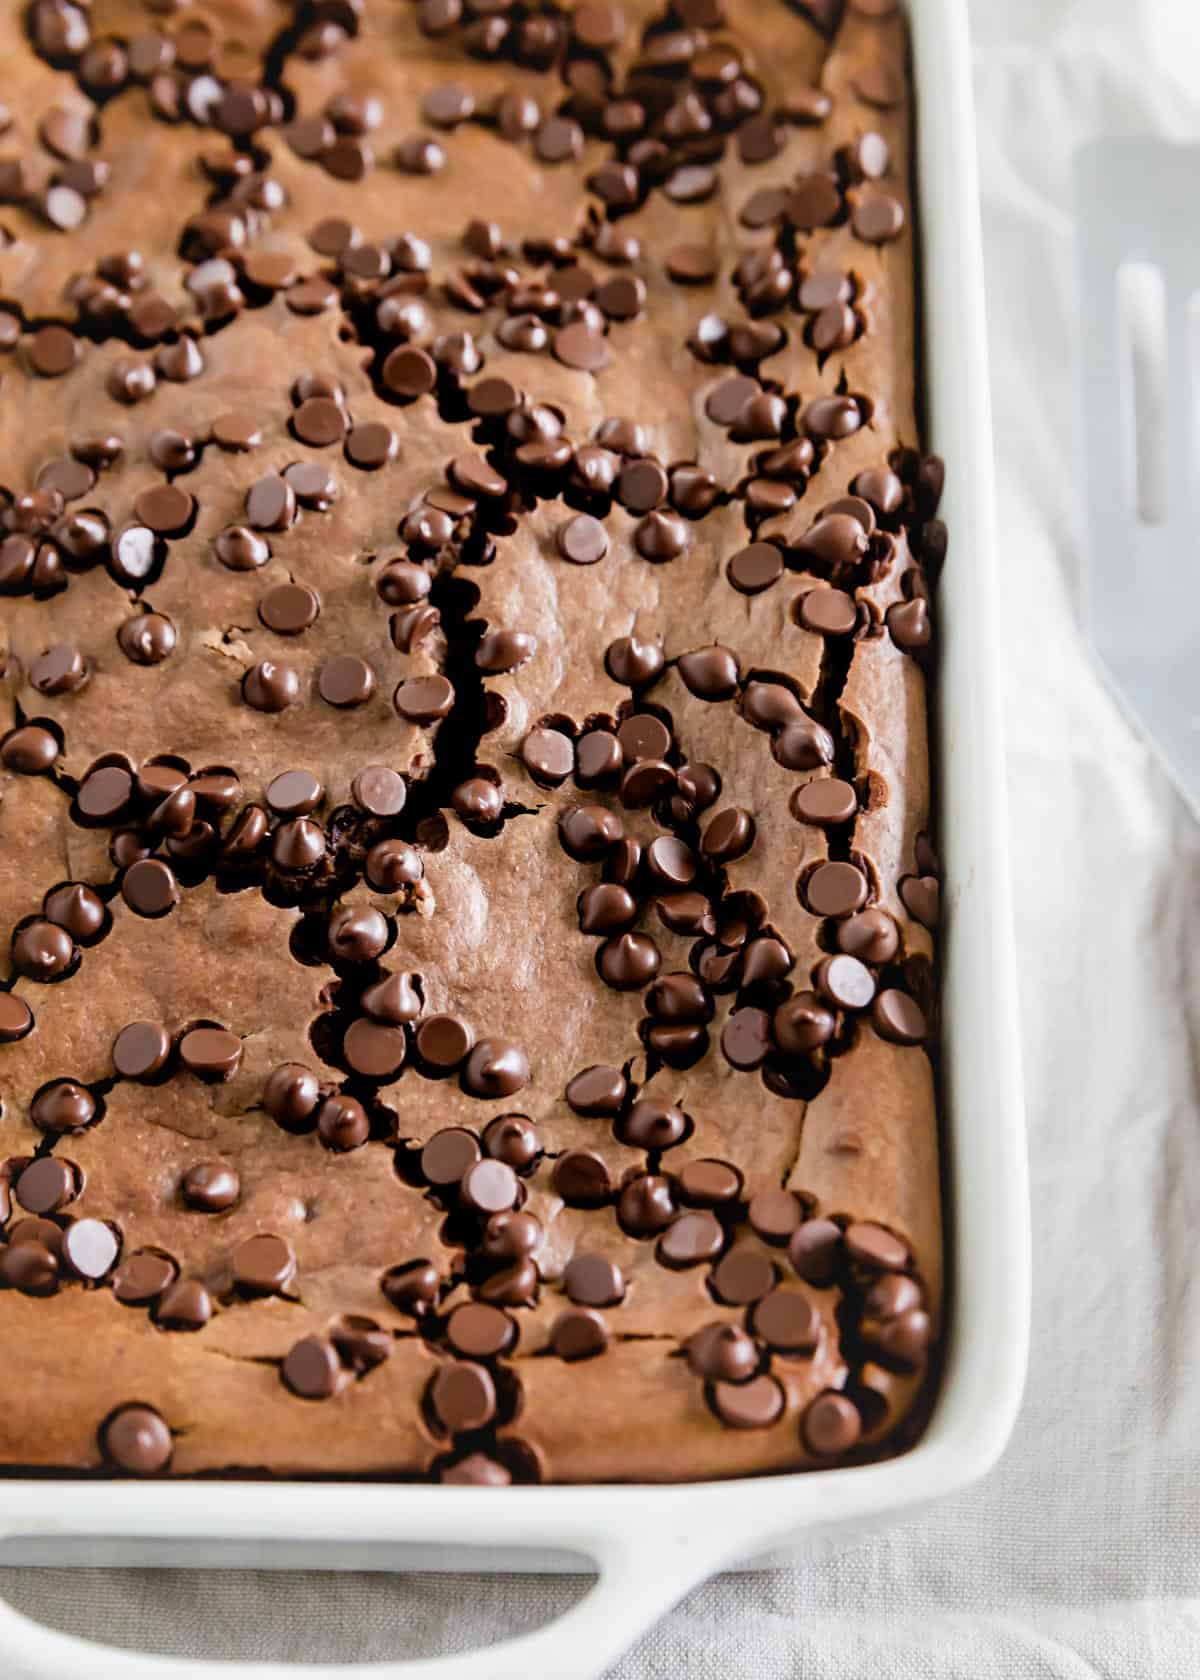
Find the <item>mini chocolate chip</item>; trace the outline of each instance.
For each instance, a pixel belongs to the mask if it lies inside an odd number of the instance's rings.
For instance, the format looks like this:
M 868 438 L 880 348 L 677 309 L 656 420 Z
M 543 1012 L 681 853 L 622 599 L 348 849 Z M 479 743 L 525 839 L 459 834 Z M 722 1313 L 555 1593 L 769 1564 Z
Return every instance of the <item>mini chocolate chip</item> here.
M 891 962 L 898 952 L 900 943 L 899 929 L 891 916 L 879 909 L 869 908 L 848 917 L 838 923 L 836 935 L 839 950 L 868 963 L 880 966 Z
M 851 1450 L 858 1442 L 862 1429 L 862 1418 L 852 1400 L 845 1395 L 828 1389 L 811 1401 L 801 1419 L 801 1433 L 804 1444 L 814 1455 L 824 1458 L 839 1456 Z
M 776 1378 L 763 1373 L 739 1384 L 717 1379 L 711 1386 L 711 1404 L 718 1418 L 730 1428 L 767 1428 L 778 1420 L 784 1410 L 784 1394 Z
M 295 1256 L 289 1243 L 281 1237 L 268 1233 L 259 1233 L 241 1242 L 229 1258 L 234 1284 L 243 1292 L 249 1294 L 278 1294 L 291 1282 L 296 1270 Z
M 701 841 L 701 849 L 706 857 L 718 864 L 731 862 L 743 856 L 754 846 L 756 824 L 750 813 L 740 808 L 730 807 L 716 814 L 708 824 Z
M 736 691 L 740 675 L 739 661 L 732 650 L 717 644 L 680 655 L 676 665 L 680 676 L 691 693 L 702 699 L 714 701 L 730 698 Z
M 524 1051 L 508 1041 L 492 1038 L 486 1038 L 479 1041 L 469 1053 L 462 1076 L 464 1088 L 478 1097 L 494 1098 L 512 1095 L 528 1083 L 530 1076 L 529 1061 Z
M 136 1476 L 149 1476 L 167 1470 L 173 1454 L 173 1441 L 170 1429 L 159 1412 L 148 1406 L 131 1404 L 121 1407 L 106 1420 L 100 1432 L 100 1445 L 107 1460 L 117 1469 Z
M 300 678 L 295 668 L 288 664 L 269 659 L 261 661 L 246 672 L 242 682 L 242 695 L 247 704 L 257 710 L 269 713 L 281 712 L 298 700 L 300 692 Z
M 235 1170 L 221 1162 L 200 1162 L 188 1169 L 181 1182 L 181 1193 L 184 1200 L 190 1207 L 203 1212 L 222 1212 L 234 1205 L 240 1196 L 240 1180 Z
M 180 1278 L 168 1285 L 158 1297 L 154 1310 L 154 1322 L 163 1329 L 181 1332 L 199 1332 L 210 1321 L 213 1309 L 212 1298 L 207 1288 L 197 1280 Z
M 342 1094 L 332 1094 L 320 1105 L 317 1121 L 318 1136 L 326 1148 L 343 1153 L 359 1148 L 366 1142 L 370 1134 L 370 1122 L 363 1105 L 355 1098 Z M 347 1061 L 355 1071 L 370 1077 L 376 1077 L 375 1061 L 368 1057 L 355 1058 L 347 1054 Z M 390 1056 L 382 1058 L 388 1071 L 396 1072 L 403 1061 L 404 1051 L 403 1036 L 400 1034 L 400 1062 L 392 1069 Z M 350 1030 L 372 1024 L 356 1021 Z
M 839 1007 L 848 1010 L 860 1010 L 869 1007 L 875 993 L 875 983 L 869 969 L 855 957 L 843 955 L 824 958 L 818 966 L 814 978 L 818 991 Z
M 928 1027 L 925 1015 L 916 1000 L 904 992 L 891 987 L 877 993 L 872 1004 L 872 1023 L 880 1036 L 898 1044 L 910 1045 L 922 1043 L 928 1035 Z
M 432 1379 L 429 1390 L 429 1404 L 435 1418 L 445 1432 L 452 1435 L 482 1428 L 492 1420 L 496 1409 L 496 1395 L 493 1379 L 485 1367 L 468 1361 L 455 1361 L 443 1365 Z
M 743 1180 L 740 1170 L 728 1162 L 709 1159 L 698 1159 L 686 1163 L 678 1170 L 678 1182 L 681 1199 L 694 1206 L 715 1207 L 730 1205 L 737 1201 L 741 1193 Z
M 555 1160 L 552 1172 L 552 1183 L 556 1192 L 569 1207 L 595 1207 L 603 1205 L 612 1198 L 612 1181 L 607 1165 L 599 1155 L 589 1150 L 569 1150 Z
M 240 1039 L 226 1029 L 217 1027 L 196 1027 L 184 1034 L 179 1044 L 179 1055 L 182 1066 L 207 1082 L 220 1082 L 231 1078 L 241 1064 L 242 1046 Z
M 843 917 L 861 909 L 867 901 L 869 888 L 866 877 L 856 865 L 840 861 L 830 861 L 818 865 L 806 879 L 803 885 L 803 894 L 806 905 L 814 914 L 827 917 Z
M 68 883 L 47 893 L 42 909 L 49 920 L 64 928 L 80 944 L 91 944 L 102 934 L 108 923 L 108 915 L 103 902 L 91 887 L 79 883 Z
M 695 1332 L 685 1346 L 689 1366 L 698 1375 L 709 1380 L 736 1383 L 747 1381 L 759 1367 L 759 1352 L 753 1340 L 738 1326 L 731 1324 L 710 1324 Z
M 773 1015 L 772 1028 L 776 1044 L 787 1054 L 804 1055 L 824 1046 L 834 1034 L 836 1022 L 828 1007 L 813 992 L 798 992 L 778 1007 Z
M 591 515 L 581 513 L 574 516 L 559 528 L 556 537 L 559 554 L 576 565 L 594 565 L 607 554 L 609 545 L 607 534 L 602 523 Z
M 239 526 L 230 526 L 221 531 L 215 539 L 214 547 L 217 558 L 227 569 L 240 572 L 258 569 L 267 563 L 271 556 L 271 550 L 265 539 L 247 527 Z
M 660 964 L 660 955 L 655 941 L 645 934 L 626 932 L 606 940 L 597 953 L 596 960 L 597 971 L 606 984 L 616 990 L 639 990 L 655 977 Z

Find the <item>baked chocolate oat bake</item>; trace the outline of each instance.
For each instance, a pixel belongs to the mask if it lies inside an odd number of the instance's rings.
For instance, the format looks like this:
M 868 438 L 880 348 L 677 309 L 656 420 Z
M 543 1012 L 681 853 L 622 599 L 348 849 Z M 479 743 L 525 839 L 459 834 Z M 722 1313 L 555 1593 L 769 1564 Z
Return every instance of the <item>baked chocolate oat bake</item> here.
M 2 26 L 6 72 L 0 138 L 0 606 L 5 638 L 0 749 L 0 1330 L 6 1366 L 0 1461 L 8 1470 L 424 1477 L 459 1482 L 694 1478 L 826 1465 L 893 1452 L 915 1432 L 939 1335 L 941 1242 L 932 1044 L 938 869 L 931 845 L 926 700 L 930 585 L 944 552 L 940 462 L 919 452 L 906 29 L 894 0 L 323 0 L 37 0 Z

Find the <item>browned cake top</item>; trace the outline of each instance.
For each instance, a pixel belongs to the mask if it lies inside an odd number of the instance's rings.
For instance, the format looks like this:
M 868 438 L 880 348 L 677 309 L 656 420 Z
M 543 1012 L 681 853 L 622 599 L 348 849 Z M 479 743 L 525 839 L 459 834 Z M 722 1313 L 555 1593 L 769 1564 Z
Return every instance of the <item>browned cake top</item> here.
M 931 586 L 945 551 L 940 463 L 918 448 L 905 25 L 892 0 L 597 0 L 38 1 L 0 27 L 7 76 L 0 116 L 0 857 L 0 1334 L 23 1374 L 0 1410 L 0 1467 L 392 1475 L 463 1481 L 677 1479 L 819 1465 L 895 1450 L 915 1429 L 940 1316 L 941 1242 L 931 1050 L 937 893 L 925 729 Z

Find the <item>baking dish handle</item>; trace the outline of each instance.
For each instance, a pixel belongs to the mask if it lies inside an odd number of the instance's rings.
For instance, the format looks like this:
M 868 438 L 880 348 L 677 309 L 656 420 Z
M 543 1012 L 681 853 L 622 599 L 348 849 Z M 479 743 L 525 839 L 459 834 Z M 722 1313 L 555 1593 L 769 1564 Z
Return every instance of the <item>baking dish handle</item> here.
M 597 1579 L 581 1600 L 553 1622 L 499 1644 L 465 1653 L 359 1664 L 303 1664 L 264 1662 L 226 1662 L 140 1653 L 98 1644 L 45 1627 L 0 1600 L 0 1673 L 8 1680 L 62 1680 L 69 1675 L 86 1675 L 89 1680 L 283 1680 L 283 1676 L 302 1676 L 304 1680 L 525 1680 L 542 1675 L 548 1680 L 598 1680 L 635 1640 L 694 1586 L 739 1552 L 729 1537 L 674 1535 L 660 1531 L 617 1541 L 609 1535 L 582 1544 L 597 1565 Z

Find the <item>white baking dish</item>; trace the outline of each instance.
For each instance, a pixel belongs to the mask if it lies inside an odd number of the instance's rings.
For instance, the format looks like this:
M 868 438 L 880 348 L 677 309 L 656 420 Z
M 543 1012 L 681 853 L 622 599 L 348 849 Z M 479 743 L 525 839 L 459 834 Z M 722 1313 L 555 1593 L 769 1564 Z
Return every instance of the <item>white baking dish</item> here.
M 1029 1309 L 1029 1239 L 1022 1094 L 1008 874 L 1004 774 L 994 641 L 993 483 L 970 63 L 964 0 L 910 0 L 916 77 L 929 443 L 946 457 L 950 558 L 940 587 L 941 675 L 938 720 L 942 843 L 948 874 L 944 943 L 946 1164 L 950 1274 L 947 1361 L 935 1413 L 917 1448 L 894 1461 L 846 1469 L 699 1485 L 514 1488 L 504 1491 L 413 1485 L 217 1482 L 139 1484 L 62 1479 L 0 1480 L 0 1563 L 159 1564 L 395 1568 L 597 1568 L 597 1586 L 560 1621 L 504 1645 L 464 1656 L 381 1665 L 312 1667 L 305 1674 L 347 1680 L 372 1672 L 400 1679 L 581 1680 L 599 1674 L 691 1585 L 713 1572 L 774 1548 L 815 1556 L 872 1527 L 906 1517 L 982 1475 L 1001 1453 L 1015 1418 L 1024 1377 Z M 280 1664 L 210 1665 L 105 1649 L 45 1629 L 0 1604 L 0 1670 L 6 1677 L 145 1676 L 160 1680 L 211 1673 L 239 1680 L 281 1675 Z

